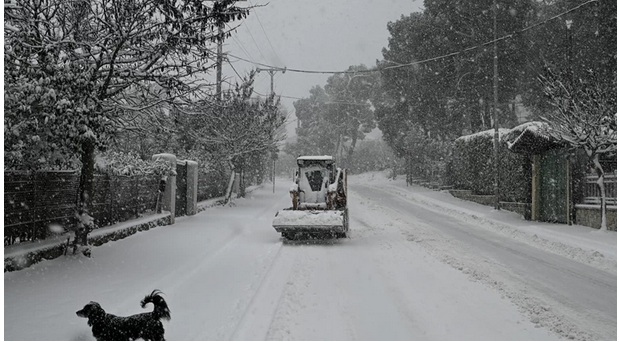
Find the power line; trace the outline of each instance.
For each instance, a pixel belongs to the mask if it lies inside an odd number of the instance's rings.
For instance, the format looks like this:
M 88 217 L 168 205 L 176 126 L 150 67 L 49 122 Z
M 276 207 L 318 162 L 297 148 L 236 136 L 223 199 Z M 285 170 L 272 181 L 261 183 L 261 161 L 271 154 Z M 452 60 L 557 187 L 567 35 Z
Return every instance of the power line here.
M 328 101 L 322 103 L 327 104 L 336 104 L 357 105 L 362 106 L 366 105 L 370 105 L 367 103 L 359 103 L 340 101 Z M 310 98 L 304 98 L 289 96 L 281 95 L 277 95 L 278 97 L 299 100 L 305 100 Z M 254 90 L 253 92 L 261 96 L 268 97 L 268 95 L 260 93 Z
M 235 35 L 230 36 L 232 37 L 236 44 L 245 54 L 249 59 L 253 59 L 252 58 L 248 51 L 247 51 L 236 37 Z
M 262 52 L 253 35 L 251 32 L 252 31 L 248 29 L 247 25 L 243 25 L 249 34 L 256 47 L 257 48 L 259 53 L 262 57 L 262 59 L 266 61 L 267 60 L 263 53 Z
M 254 11 L 255 16 L 258 21 L 267 40 L 276 58 L 281 61 L 281 59 L 274 48 L 264 27 L 258 15 L 257 11 Z M 250 0 L 249 2 L 252 7 L 253 5 L 253 4 Z
M 594 2 L 598 2 L 600 0 L 589 0 L 577 6 L 537 23 L 498 38 L 458 51 L 409 63 L 405 63 L 382 67 L 374 67 L 366 70 L 350 71 L 332 71 L 310 70 L 290 68 L 285 69 L 290 72 L 314 74 L 353 74 L 379 72 L 385 70 L 395 69 L 423 64 L 460 55 L 501 41 L 513 38 L 515 35 L 520 34 L 537 27 L 546 24 L 551 21 L 565 15 L 577 10 L 585 6 Z M 249 63 L 270 68 L 280 68 L 278 67 L 249 60 L 230 54 L 227 55 Z
M 243 78 L 237 71 L 233 64 L 231 63 L 229 59 L 226 59 L 226 60 L 240 80 L 244 79 Z

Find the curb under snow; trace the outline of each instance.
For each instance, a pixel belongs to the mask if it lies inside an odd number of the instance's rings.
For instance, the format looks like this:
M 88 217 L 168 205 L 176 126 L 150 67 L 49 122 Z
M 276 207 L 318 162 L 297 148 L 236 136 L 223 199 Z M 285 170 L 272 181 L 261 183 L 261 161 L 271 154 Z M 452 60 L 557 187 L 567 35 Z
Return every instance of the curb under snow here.
M 480 228 L 487 229 L 505 235 L 532 246 L 545 249 L 559 255 L 572 259 L 613 274 L 617 274 L 617 263 L 616 256 L 607 256 L 594 249 L 585 249 L 554 239 L 540 231 L 538 232 L 524 231 L 514 226 L 507 222 L 495 218 L 485 217 L 483 213 L 472 210 L 459 207 L 453 204 L 440 201 L 429 196 L 425 196 L 421 193 L 413 193 L 394 186 L 394 190 L 398 191 L 399 195 L 416 202 L 433 211 L 450 214 L 471 223 L 478 223 Z M 532 221 L 527 221 L 533 226 L 537 225 L 541 226 L 544 223 Z M 604 234 L 604 232 L 591 229 L 592 233 Z M 476 203 L 461 199 L 453 198 L 470 203 Z M 488 207 L 478 204 L 481 207 L 486 208 Z
M 53 238 L 5 247 L 4 252 L 4 273 L 20 270 L 26 268 L 43 260 L 53 259 L 64 255 L 67 239 L 72 235 L 69 233 Z M 99 246 L 107 242 L 123 239 L 140 231 L 148 230 L 159 226 L 170 225 L 171 219 L 171 215 L 168 211 L 160 214 L 151 215 L 115 224 L 97 229 L 90 233 L 88 239 L 89 244 L 95 246 Z
M 67 242 L 70 234 L 68 233 L 53 238 L 10 246 L 4 248 L 4 273 L 20 270 L 26 268 L 43 260 L 48 260 L 60 257 L 64 254 Z M 97 229 L 90 233 L 88 239 L 89 244 L 93 246 L 99 246 L 108 242 L 123 239 L 140 231 L 144 231 L 155 227 L 171 225 L 171 215 L 168 211 L 163 213 L 151 215 L 115 224 Z M 198 202 L 197 206 L 198 212 L 204 211 L 208 208 L 220 205 L 225 198 L 221 197 Z M 262 185 L 251 186 L 246 189 L 246 195 L 257 189 L 262 187 Z

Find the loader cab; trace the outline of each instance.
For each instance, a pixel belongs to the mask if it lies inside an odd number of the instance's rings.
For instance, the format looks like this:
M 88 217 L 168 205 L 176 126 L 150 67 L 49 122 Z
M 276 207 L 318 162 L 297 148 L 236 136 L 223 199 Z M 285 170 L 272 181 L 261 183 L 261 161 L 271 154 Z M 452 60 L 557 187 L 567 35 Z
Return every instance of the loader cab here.
M 329 156 L 306 156 L 297 158 L 298 171 L 296 173 L 297 178 L 304 173 L 310 184 L 314 184 L 319 181 L 322 181 L 322 178 L 328 176 L 329 182 L 333 182 L 334 178 L 335 161 L 333 157 Z
M 334 172 L 335 168 L 335 161 L 333 157 L 329 156 L 304 156 L 297 159 L 298 170 L 296 180 L 300 193 L 300 201 L 304 203 L 326 203 L 327 186 L 334 181 L 335 176 Z

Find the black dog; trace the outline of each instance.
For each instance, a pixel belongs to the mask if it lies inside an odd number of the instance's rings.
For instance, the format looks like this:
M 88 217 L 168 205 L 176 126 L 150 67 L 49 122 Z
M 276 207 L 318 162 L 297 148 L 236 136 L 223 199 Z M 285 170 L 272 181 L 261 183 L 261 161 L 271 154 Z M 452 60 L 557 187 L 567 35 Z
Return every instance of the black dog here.
M 144 340 L 165 340 L 163 324 L 161 323 L 161 319 L 171 320 L 170 311 L 159 290 L 154 290 L 151 294 L 146 296 L 141 302 L 142 309 L 148 303 L 153 303 L 155 309 L 151 312 L 141 313 L 126 317 L 121 317 L 106 313 L 102 307 L 96 302 L 91 302 L 75 313 L 80 317 L 88 318 L 88 325 L 92 327 L 93 336 L 98 340 L 116 341 L 121 340 L 127 341 L 141 338 Z

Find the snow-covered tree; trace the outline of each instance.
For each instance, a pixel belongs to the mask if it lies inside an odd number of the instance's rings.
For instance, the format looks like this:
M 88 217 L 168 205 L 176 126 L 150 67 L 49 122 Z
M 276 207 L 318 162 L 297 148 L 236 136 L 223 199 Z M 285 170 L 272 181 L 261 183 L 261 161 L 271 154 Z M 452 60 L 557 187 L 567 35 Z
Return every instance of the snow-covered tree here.
M 535 114 L 545 114 L 550 107 L 543 90 L 543 85 L 537 81 L 537 75 L 541 73 L 549 66 L 557 73 L 576 79 L 586 77 L 592 70 L 597 76 L 598 82 L 605 87 L 616 83 L 617 65 L 616 59 L 617 53 L 617 1 L 604 0 L 600 1 L 593 1 L 566 0 L 562 1 L 534 1 L 536 22 L 547 19 L 581 5 L 577 10 L 570 11 L 570 13 L 545 23 L 542 29 L 529 30 L 525 34 L 529 51 L 524 57 L 527 67 L 522 69 L 521 86 L 522 102 Z
M 193 105 L 185 110 L 181 115 L 192 124 L 187 126 L 187 136 L 193 140 L 195 152 L 210 155 L 212 160 L 218 161 L 225 160 L 233 171 L 230 180 L 226 198 L 230 198 L 232 182 L 235 172 L 244 173 L 252 164 L 267 165 L 264 161 L 271 158 L 272 154 L 278 151 L 277 143 L 285 139 L 284 125 L 286 118 L 279 106 L 279 100 L 272 96 L 264 100 L 252 99 L 254 74 L 253 71 L 243 82 L 232 90 L 224 93 L 222 101 L 215 106 L 206 103 Z
M 336 155 L 336 139 L 333 138 L 336 134 L 333 127 L 324 119 L 327 108 L 326 103 L 329 102 L 329 97 L 326 93 L 323 87 L 317 85 L 310 89 L 310 95 L 306 98 L 300 99 L 294 102 L 295 112 L 298 121 L 298 125 L 296 129 L 297 138 L 297 142 L 288 144 L 287 149 L 289 153 L 295 156 L 302 155 L 318 155 L 322 154 L 329 155 Z
M 215 43 L 231 35 L 225 24 L 246 17 L 250 9 L 237 7 L 234 0 L 210 2 L 199 0 L 25 0 L 5 13 L 5 110 L 5 153 L 9 152 L 9 163 L 16 167 L 21 164 L 34 168 L 50 163 L 62 164 L 67 158 L 79 158 L 81 163 L 80 196 L 80 211 L 87 212 L 92 192 L 95 150 L 104 146 L 119 128 L 117 124 L 120 112 L 147 110 L 163 103 L 176 104 L 206 97 L 211 86 L 201 80 L 215 65 Z M 87 232 L 78 236 L 83 244 L 86 240 Z
M 370 100 L 377 85 L 379 75 L 375 73 L 368 73 L 365 65 L 350 66 L 347 70 L 348 73 L 336 74 L 328 78 L 324 89 L 330 100 L 326 104 L 326 115 L 324 119 L 335 131 L 336 151 L 342 149 L 344 153 L 343 160 L 346 166 L 351 164 L 357 142 L 364 139 L 366 134 L 376 127 L 376 125 Z
M 368 73 L 365 65 L 349 66 L 346 73 L 335 74 L 328 78 L 324 88 L 317 86 L 311 89 L 309 97 L 294 102 L 296 114 L 300 124 L 297 129 L 298 143 L 292 148 L 302 154 L 329 154 L 341 159 L 344 165 L 350 165 L 358 141 L 362 140 L 376 125 L 370 100 L 377 86 L 378 78 L 378 73 Z
M 566 80 L 553 74 L 549 71 L 546 76 L 541 76 L 540 79 L 544 86 L 544 90 L 549 102 L 555 109 L 547 113 L 542 119 L 549 124 L 549 133 L 559 140 L 568 142 L 573 148 L 584 150 L 589 158 L 598 176 L 597 183 L 601 192 L 601 202 L 602 212 L 601 229 L 607 230 L 606 213 L 606 197 L 604 183 L 604 170 L 600 161 L 601 156 L 607 154 L 616 155 L 617 147 L 617 124 L 616 79 L 613 87 L 602 87 L 593 76 L 588 79 Z
M 427 1 L 423 12 L 412 13 L 386 25 L 390 34 L 388 46 L 382 50 L 383 60 L 378 63 L 383 79 L 383 88 L 398 104 L 391 112 L 402 111 L 423 130 L 437 136 L 453 139 L 463 134 L 480 131 L 492 127 L 493 71 L 493 49 L 481 45 L 494 39 L 492 0 L 466 1 L 435 0 Z M 526 67 L 527 41 L 521 34 L 498 42 L 498 74 L 500 78 L 498 92 L 499 120 L 500 126 L 509 126 L 515 122 L 515 116 L 508 106 L 519 93 L 518 89 L 522 70 Z M 532 17 L 532 0 L 497 0 L 497 33 L 499 37 L 524 28 Z M 398 64 L 408 64 L 420 60 L 419 64 L 403 66 Z M 436 57 L 452 54 L 448 59 Z

